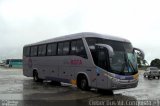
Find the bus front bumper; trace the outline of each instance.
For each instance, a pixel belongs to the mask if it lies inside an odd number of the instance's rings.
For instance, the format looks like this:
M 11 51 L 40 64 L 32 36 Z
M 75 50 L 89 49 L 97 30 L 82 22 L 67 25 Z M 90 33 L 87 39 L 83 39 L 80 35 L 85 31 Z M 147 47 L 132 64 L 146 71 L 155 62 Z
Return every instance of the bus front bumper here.
M 138 84 L 138 80 L 115 80 L 117 81 L 112 80 L 111 89 L 124 89 L 133 88 L 137 87 Z

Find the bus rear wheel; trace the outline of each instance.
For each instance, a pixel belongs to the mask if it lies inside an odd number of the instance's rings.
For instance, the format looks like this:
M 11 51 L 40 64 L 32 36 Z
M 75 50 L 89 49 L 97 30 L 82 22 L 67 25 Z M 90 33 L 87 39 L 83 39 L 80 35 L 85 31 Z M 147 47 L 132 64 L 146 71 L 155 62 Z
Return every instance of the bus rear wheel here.
M 80 90 L 85 90 L 86 91 L 90 90 L 90 87 L 88 85 L 88 81 L 86 77 L 86 76 L 83 75 L 78 78 L 78 83 L 77 84 L 78 88 L 82 89 Z
M 33 78 L 34 82 L 43 82 L 43 79 L 41 79 L 38 77 L 38 73 L 39 72 L 35 71 L 33 73 Z

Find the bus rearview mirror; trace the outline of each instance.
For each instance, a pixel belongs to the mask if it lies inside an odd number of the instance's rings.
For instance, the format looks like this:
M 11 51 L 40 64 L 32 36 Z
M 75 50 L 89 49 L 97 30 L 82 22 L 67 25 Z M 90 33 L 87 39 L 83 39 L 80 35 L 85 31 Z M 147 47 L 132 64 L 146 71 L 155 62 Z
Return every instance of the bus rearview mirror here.
M 140 53 L 141 58 L 144 59 L 145 58 L 145 54 L 144 53 L 141 49 L 137 48 L 133 48 L 133 51 L 139 51 Z
M 96 46 L 102 47 L 107 49 L 110 59 L 112 56 L 113 58 L 114 52 L 113 48 L 109 45 L 105 44 L 96 44 Z

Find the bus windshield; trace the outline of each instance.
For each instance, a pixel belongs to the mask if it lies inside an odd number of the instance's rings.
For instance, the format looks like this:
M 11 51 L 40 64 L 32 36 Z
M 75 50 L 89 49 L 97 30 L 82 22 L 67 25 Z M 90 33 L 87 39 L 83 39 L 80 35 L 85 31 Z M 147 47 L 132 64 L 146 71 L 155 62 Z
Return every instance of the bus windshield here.
M 97 65 L 96 62 L 97 60 L 93 58 L 97 57 L 95 55 L 94 57 L 92 52 L 96 51 L 95 48 L 95 44 L 99 43 L 103 44 L 101 43 L 109 45 L 113 48 L 114 52 L 114 56 L 113 57 L 109 59 L 110 67 L 109 69 L 107 65 L 105 68 L 105 70 L 107 70 L 113 73 L 123 75 L 132 75 L 138 72 L 137 63 L 137 59 L 133 51 L 133 48 L 131 44 L 126 42 L 122 42 L 110 40 L 97 38 L 86 38 L 87 42 L 92 54 L 93 59 L 96 65 Z
M 124 50 L 116 50 L 116 47 L 114 47 L 114 50 L 115 54 L 110 60 L 110 62 L 111 72 L 124 75 L 128 75 L 137 73 L 138 70 L 137 65 L 137 59 L 134 53 L 133 54 L 133 49 L 131 44 L 127 43 L 116 43 L 114 44 L 121 45 L 121 48 Z

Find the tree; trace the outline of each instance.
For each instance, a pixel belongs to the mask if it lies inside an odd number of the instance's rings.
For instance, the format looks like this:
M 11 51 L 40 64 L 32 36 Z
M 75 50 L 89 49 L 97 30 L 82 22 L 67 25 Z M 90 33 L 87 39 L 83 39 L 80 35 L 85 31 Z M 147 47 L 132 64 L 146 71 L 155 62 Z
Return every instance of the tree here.
M 138 51 L 136 51 L 137 57 L 137 63 L 139 68 L 140 68 L 144 67 L 149 66 L 148 62 L 146 61 L 142 55 L 142 53 Z
M 147 60 L 143 60 L 143 63 L 145 66 L 149 66 L 149 62 L 148 64 Z
M 156 67 L 160 68 L 160 59 L 157 58 L 157 59 L 152 60 L 150 66 Z
M 142 61 L 140 57 L 137 56 L 137 60 L 138 66 L 140 69 L 142 66 L 142 62 L 140 61 Z

